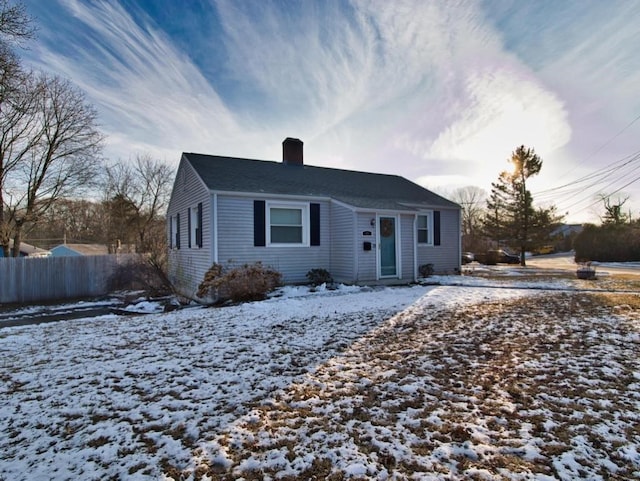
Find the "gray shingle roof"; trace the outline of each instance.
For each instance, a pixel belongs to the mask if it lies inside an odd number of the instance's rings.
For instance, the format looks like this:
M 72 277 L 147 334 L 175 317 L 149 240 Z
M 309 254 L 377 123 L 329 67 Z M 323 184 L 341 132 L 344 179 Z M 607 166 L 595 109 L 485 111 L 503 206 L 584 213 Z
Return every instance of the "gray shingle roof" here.
M 219 191 L 327 197 L 337 200 L 356 207 L 365 208 L 413 211 L 417 208 L 460 208 L 456 204 L 400 176 L 353 171 L 330 168 L 310 166 L 287 165 L 280 162 L 266 161 L 188 153 L 183 154 L 210 190 Z

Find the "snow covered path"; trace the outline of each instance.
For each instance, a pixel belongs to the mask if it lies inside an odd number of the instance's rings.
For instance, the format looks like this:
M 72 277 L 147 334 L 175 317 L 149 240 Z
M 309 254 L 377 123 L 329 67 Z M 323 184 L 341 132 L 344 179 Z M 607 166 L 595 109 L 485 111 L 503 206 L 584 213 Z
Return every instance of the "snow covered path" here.
M 511 289 L 443 286 L 369 290 L 284 298 L 221 309 L 199 309 L 127 319 L 112 317 L 0 330 L 0 479 L 311 479 L 595 479 L 630 479 L 640 476 L 640 316 L 637 307 L 616 308 L 595 302 L 591 295 Z

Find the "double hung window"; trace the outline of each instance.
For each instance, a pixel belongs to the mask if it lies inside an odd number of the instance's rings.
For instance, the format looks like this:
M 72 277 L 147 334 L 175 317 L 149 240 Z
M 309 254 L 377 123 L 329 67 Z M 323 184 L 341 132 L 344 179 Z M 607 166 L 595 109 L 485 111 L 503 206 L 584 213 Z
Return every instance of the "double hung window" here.
M 189 248 L 202 248 L 202 203 L 198 203 L 197 207 L 193 207 L 188 209 L 189 232 Z
M 175 215 L 170 217 L 170 235 L 169 244 L 171 249 L 180 249 L 180 218 L 179 213 Z
M 433 245 L 433 217 L 432 212 L 421 213 L 421 214 L 417 216 L 417 236 L 418 244 L 425 245 Z
M 309 220 L 309 208 L 308 204 L 281 204 L 269 203 L 267 207 L 268 245 L 309 245 Z

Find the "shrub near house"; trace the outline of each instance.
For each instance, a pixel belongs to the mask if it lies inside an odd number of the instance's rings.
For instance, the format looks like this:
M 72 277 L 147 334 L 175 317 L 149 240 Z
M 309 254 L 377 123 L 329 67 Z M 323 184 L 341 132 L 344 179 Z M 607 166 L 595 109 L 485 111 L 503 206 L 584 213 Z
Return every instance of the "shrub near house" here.
M 334 282 L 332 277 L 326 269 L 317 268 L 311 270 L 307 272 L 306 276 L 312 286 L 319 286 L 323 284 L 331 284 Z
M 207 272 L 202 282 L 199 286 L 197 294 L 200 298 L 210 298 L 217 302 L 228 300 L 236 302 L 259 300 L 265 299 L 266 295 L 282 283 L 282 277 L 280 273 L 257 262 L 253 264 L 246 264 L 240 267 L 226 269 L 220 264 L 214 264 Z

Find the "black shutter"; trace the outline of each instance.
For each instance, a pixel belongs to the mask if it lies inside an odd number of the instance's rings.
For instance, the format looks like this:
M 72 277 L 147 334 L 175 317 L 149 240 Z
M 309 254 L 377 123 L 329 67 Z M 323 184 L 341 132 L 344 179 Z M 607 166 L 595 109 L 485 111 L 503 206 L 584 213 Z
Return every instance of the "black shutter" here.
M 199 203 L 197 207 L 197 220 L 196 241 L 198 247 L 203 247 L 203 204 Z
M 172 218 L 171 216 L 166 220 L 168 220 L 169 240 L 169 247 L 170 249 L 174 247 L 173 231 L 173 227 Z
M 254 203 L 254 246 L 266 246 L 266 228 L 265 223 L 266 219 L 265 208 L 265 201 L 256 200 Z
M 320 246 L 320 204 L 314 203 L 310 203 L 310 246 Z
M 441 234 L 440 215 L 440 211 L 434 211 L 433 213 L 434 235 L 434 245 L 437 246 L 441 245 Z
M 180 249 L 180 217 L 179 213 L 177 214 L 176 215 L 176 231 L 175 236 L 176 234 L 176 240 L 175 244 L 177 249 Z
M 187 209 L 188 229 L 188 249 L 192 247 L 191 231 L 192 233 L 191 218 L 191 207 Z

